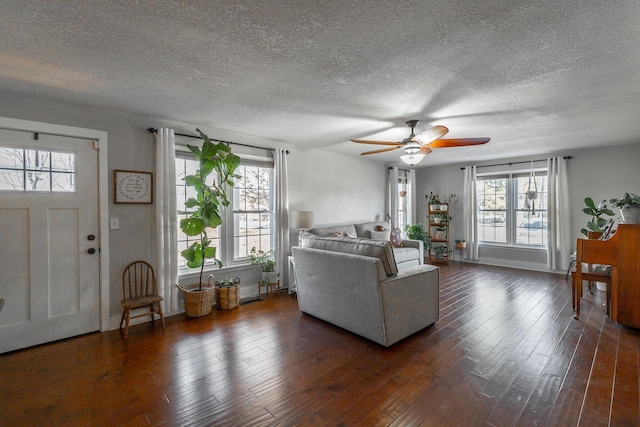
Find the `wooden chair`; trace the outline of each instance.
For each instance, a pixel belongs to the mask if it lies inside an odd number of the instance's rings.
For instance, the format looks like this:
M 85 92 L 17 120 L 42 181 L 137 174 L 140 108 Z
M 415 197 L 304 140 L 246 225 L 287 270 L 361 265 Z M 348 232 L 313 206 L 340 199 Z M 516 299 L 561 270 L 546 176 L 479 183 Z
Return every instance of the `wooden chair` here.
M 611 283 L 612 269 L 610 265 L 604 265 L 594 266 L 594 264 L 603 264 L 611 261 L 610 250 L 605 246 L 598 247 L 588 244 L 589 240 L 600 240 L 604 233 L 589 232 L 589 239 L 577 239 L 576 244 L 576 254 L 575 252 L 576 265 L 575 269 L 571 271 L 572 287 L 572 304 L 574 312 L 573 317 L 577 319 L 580 313 L 580 305 L 582 297 L 582 281 L 588 281 L 588 292 L 592 294 L 592 286 L 594 282 L 606 283 L 607 287 L 605 310 L 608 314 L 611 296 Z
M 130 319 L 150 315 L 153 323 L 155 313 L 159 314 L 163 329 L 165 324 L 162 308 L 163 297 L 158 295 L 156 277 L 153 269 L 151 265 L 144 261 L 135 261 L 127 266 L 124 270 L 122 276 L 123 293 L 124 297 L 121 302 L 123 310 L 120 325 L 120 330 L 125 323 L 124 333 L 124 337 L 127 338 L 128 334 Z M 148 311 L 131 316 L 131 310 L 148 307 Z

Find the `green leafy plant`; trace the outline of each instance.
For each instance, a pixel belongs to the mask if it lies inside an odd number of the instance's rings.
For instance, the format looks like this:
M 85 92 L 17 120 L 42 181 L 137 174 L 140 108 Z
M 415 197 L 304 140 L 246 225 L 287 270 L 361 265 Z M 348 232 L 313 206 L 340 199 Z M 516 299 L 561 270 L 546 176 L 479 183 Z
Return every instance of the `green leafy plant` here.
M 237 285 L 240 283 L 240 279 L 237 277 L 227 277 L 220 281 L 215 281 L 215 286 L 218 288 L 225 288 Z
M 206 260 L 213 260 L 213 264 L 219 268 L 222 266 L 222 262 L 216 258 L 216 248 L 211 246 L 211 242 L 207 234 L 207 229 L 214 229 L 222 223 L 220 209 L 229 205 L 229 201 L 224 186 L 234 187 L 233 179 L 241 178 L 233 173 L 240 164 L 240 158 L 232 153 L 230 148 L 222 142 L 215 143 L 204 133 L 196 129 L 204 141 L 201 148 L 191 145 L 187 146 L 199 164 L 199 168 L 194 175 L 189 175 L 184 178 L 186 185 L 194 188 L 197 194 L 195 198 L 188 199 L 185 203 L 189 216 L 180 220 L 180 228 L 186 235 L 200 238 L 180 253 L 190 268 L 200 268 L 199 285 L 198 290 L 202 290 L 202 279 Z M 214 173 L 216 178 L 209 180 L 209 177 Z
M 256 247 L 252 247 L 248 258 L 252 264 L 257 265 L 261 267 L 262 272 L 274 272 L 276 264 L 275 260 L 275 256 L 273 250 L 265 251 L 261 250 L 257 250 Z
M 405 226 L 405 231 L 408 238 L 412 240 L 416 240 L 423 241 L 426 249 L 430 248 L 432 243 L 431 240 L 431 236 L 426 232 L 421 224 L 409 224 Z
M 455 242 L 456 244 L 465 243 L 467 242 L 463 239 L 456 239 Z
M 581 229 L 581 233 L 587 237 L 589 231 L 599 232 L 603 232 L 606 221 L 602 216 L 604 215 L 611 216 L 615 216 L 614 212 L 607 207 L 605 199 L 603 200 L 596 206 L 592 199 L 588 196 L 584 200 L 586 207 L 582 209 L 584 213 L 592 217 L 586 224 L 587 227 Z M 611 202 L 613 203 L 613 198 Z
M 614 198 L 610 200 L 613 205 L 621 209 L 631 207 L 640 207 L 640 198 L 637 194 L 631 193 L 624 193 L 623 197 L 618 198 Z

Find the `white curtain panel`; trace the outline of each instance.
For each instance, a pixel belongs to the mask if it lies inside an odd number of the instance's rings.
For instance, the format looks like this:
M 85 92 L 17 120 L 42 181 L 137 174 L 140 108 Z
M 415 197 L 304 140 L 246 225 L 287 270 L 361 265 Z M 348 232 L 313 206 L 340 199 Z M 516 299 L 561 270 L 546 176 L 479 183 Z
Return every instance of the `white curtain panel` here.
M 548 215 L 548 227 L 547 268 L 555 270 L 565 270 L 568 266 L 572 248 L 570 224 L 569 197 L 567 170 L 568 160 L 561 157 L 556 157 L 547 159 L 548 183 L 547 199 Z
M 416 177 L 416 173 L 415 169 L 409 169 L 409 180 L 408 184 L 409 200 L 407 224 L 415 224 L 419 222 L 417 214 L 417 196 Z
M 464 170 L 463 197 L 463 214 L 464 238 L 467 242 L 468 260 L 478 261 L 478 255 L 477 206 L 477 196 L 476 187 L 477 175 L 476 166 L 466 166 Z
M 281 280 L 285 283 L 284 276 L 288 271 L 288 254 L 290 246 L 289 237 L 289 207 L 288 184 L 287 150 L 281 148 L 277 148 L 274 153 L 275 175 L 275 244 L 276 262 L 281 273 Z M 290 278 L 286 277 L 286 283 L 290 283 Z
M 164 298 L 166 312 L 176 311 L 178 307 L 178 290 L 176 286 L 178 282 L 177 218 L 175 168 L 175 135 L 173 129 L 161 128 L 156 132 L 156 183 L 155 187 L 156 197 L 156 271 L 158 291 Z
M 387 213 L 391 218 L 394 226 L 398 226 L 396 225 L 399 224 L 398 217 L 398 196 L 399 198 L 398 189 L 398 167 L 389 167 L 388 172 L 388 193 L 388 209 Z M 385 222 L 389 218 L 384 218 Z

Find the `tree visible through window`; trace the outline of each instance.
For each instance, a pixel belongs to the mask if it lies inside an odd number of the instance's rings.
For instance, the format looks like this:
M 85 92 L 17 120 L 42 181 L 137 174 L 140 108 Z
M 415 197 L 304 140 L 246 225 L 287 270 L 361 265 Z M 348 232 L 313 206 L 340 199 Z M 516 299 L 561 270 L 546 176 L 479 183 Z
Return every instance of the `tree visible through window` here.
M 271 184 L 273 180 L 273 168 L 241 165 L 236 172 L 243 177 L 235 183 L 233 192 L 234 256 L 235 260 L 246 258 L 253 247 L 265 251 L 272 249 L 272 199 Z
M 547 246 L 547 181 L 546 172 L 537 175 L 535 179 L 535 185 L 529 183 L 529 174 L 512 174 L 497 176 L 479 177 L 477 183 L 478 219 L 478 238 L 480 242 L 522 246 Z M 537 188 L 536 197 L 527 204 L 527 190 Z
M 244 261 L 252 247 L 267 251 L 273 248 L 272 240 L 273 230 L 272 218 L 273 206 L 273 168 L 266 165 L 246 164 L 242 163 L 235 173 L 241 177 L 234 181 L 234 186 L 228 193 L 231 206 L 223 211 L 223 224 L 216 229 L 208 230 L 207 234 L 216 250 L 217 257 L 226 265 Z M 192 188 L 185 185 L 183 177 L 194 174 L 198 167 L 198 162 L 189 158 L 182 158 L 177 154 L 176 163 L 176 181 L 178 222 L 189 214 L 183 203 L 191 197 L 195 197 L 195 193 Z M 178 253 L 190 246 L 197 237 L 190 237 L 178 230 Z M 179 266 L 186 266 L 183 258 L 178 256 Z
M 19 191 L 64 192 L 75 192 L 75 153 L 60 152 L 22 148 L 0 147 L 0 190 Z

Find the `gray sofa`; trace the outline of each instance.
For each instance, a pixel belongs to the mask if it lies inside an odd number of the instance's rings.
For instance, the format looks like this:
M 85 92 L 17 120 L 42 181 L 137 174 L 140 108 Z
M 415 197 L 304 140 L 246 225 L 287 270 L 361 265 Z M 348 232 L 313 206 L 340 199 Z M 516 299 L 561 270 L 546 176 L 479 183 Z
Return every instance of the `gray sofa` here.
M 388 230 L 391 228 L 388 222 L 383 221 L 370 222 L 308 229 L 306 233 L 314 236 L 323 237 L 330 237 L 337 233 L 342 233 L 353 238 L 364 238 L 368 239 L 372 238 L 371 231 L 375 231 L 376 226 L 381 226 Z M 424 264 L 424 245 L 422 241 L 405 239 L 402 242 L 402 247 L 392 247 L 398 270 L 401 270 Z
M 358 238 L 332 237 L 319 238 L 305 235 L 302 247 L 292 247 L 296 271 L 298 305 L 301 311 L 336 325 L 385 346 L 389 346 L 410 335 L 436 322 L 439 317 L 439 268 L 425 264 L 399 269 L 389 242 Z

